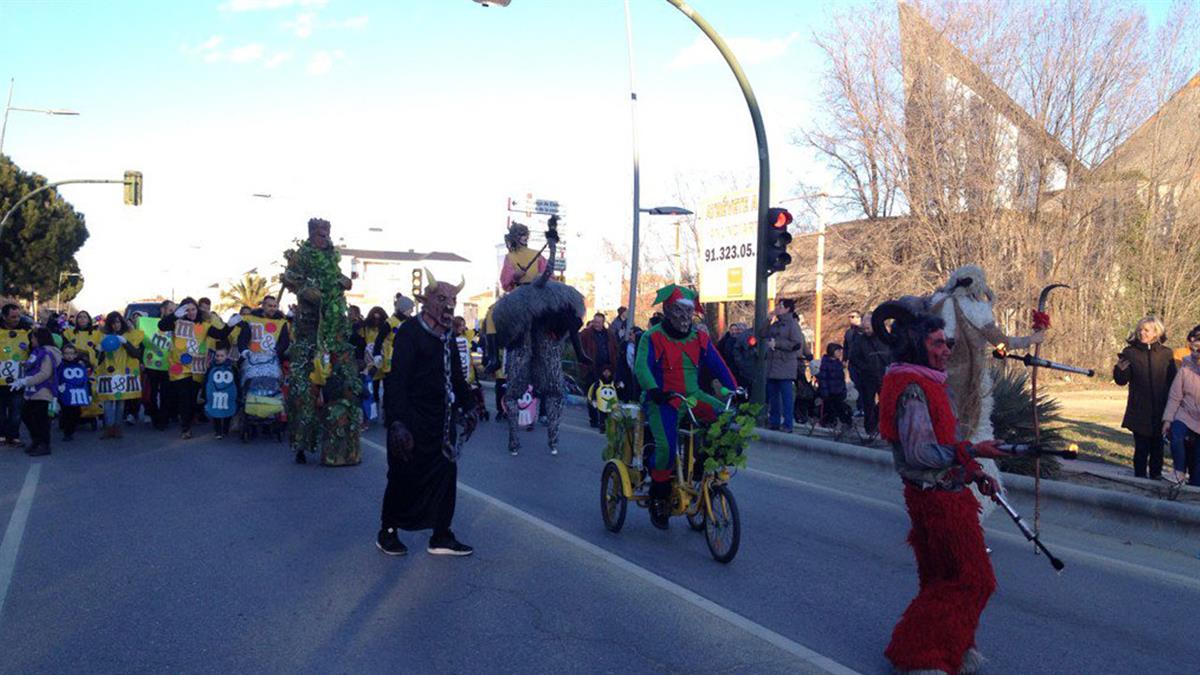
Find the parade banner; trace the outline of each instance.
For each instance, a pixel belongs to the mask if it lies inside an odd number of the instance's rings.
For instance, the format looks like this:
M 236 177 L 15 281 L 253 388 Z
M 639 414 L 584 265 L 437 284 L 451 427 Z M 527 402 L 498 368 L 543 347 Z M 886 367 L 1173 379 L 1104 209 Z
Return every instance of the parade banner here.
M 753 188 L 720 195 L 703 203 L 697 218 L 699 271 L 699 293 L 702 302 L 753 301 L 755 297 L 758 233 L 758 189 Z M 768 279 L 768 297 L 775 296 L 775 275 Z

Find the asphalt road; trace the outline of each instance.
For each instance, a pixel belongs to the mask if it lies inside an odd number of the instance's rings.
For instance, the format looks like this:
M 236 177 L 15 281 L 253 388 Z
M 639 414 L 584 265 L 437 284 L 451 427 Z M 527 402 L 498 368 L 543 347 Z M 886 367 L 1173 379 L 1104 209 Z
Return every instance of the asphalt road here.
M 0 452 L 0 672 L 728 672 L 888 672 L 882 649 L 917 583 L 897 479 L 842 462 L 773 446 L 752 447 L 749 466 L 732 481 L 744 522 L 741 552 L 729 566 L 712 561 L 702 537 L 677 519 L 666 534 L 650 527 L 644 510 L 632 507 L 622 533 L 604 531 L 599 513 L 600 437 L 575 409 L 567 415 L 560 456 L 548 456 L 542 430 L 525 434 L 526 447 L 518 458 L 508 456 L 500 424 L 485 424 L 460 459 L 460 491 L 454 531 L 478 553 L 463 559 L 437 558 L 424 553 L 425 533 L 404 533 L 412 552 L 405 558 L 387 558 L 373 547 L 385 475 L 381 430 L 367 433 L 362 466 L 336 469 L 294 465 L 282 443 L 215 441 L 206 432 L 189 441 L 139 428 L 117 443 L 85 433 L 38 462 L 13 449 Z M 987 525 L 999 587 L 984 616 L 977 640 L 992 673 L 1196 673 L 1200 658 L 1195 621 L 1200 603 L 1200 560 L 1054 525 L 1053 514 L 1044 514 L 1044 536 L 1069 567 L 1059 576 L 995 513 Z

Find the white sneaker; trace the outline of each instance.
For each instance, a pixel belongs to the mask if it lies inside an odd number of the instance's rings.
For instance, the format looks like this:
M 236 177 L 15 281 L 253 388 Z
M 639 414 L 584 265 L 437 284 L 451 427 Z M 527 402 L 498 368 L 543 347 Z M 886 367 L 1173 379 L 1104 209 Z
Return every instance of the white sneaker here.
M 558 452 L 557 448 L 552 448 L 550 449 L 550 453 L 553 457 L 554 456 L 558 455 Z

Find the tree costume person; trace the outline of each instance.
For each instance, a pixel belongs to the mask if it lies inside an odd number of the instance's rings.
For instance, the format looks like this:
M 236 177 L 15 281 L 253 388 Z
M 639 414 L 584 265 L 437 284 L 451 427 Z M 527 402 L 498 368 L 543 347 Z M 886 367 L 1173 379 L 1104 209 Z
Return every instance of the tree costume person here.
M 643 404 L 654 441 L 654 453 L 645 459 L 651 478 L 649 510 L 652 524 L 660 529 L 667 529 L 670 513 L 671 484 L 678 448 L 679 409 L 684 402 L 672 394 L 698 399 L 699 403 L 693 410 L 698 419 L 712 420 L 716 418 L 714 406 L 723 406 L 722 402 L 704 392 L 697 381 L 700 367 L 705 367 L 729 390 L 738 388 L 735 379 L 706 332 L 698 331 L 693 321 L 698 304 L 697 292 L 671 283 L 659 290 L 654 303 L 663 305 L 665 320 L 644 333 L 639 342 L 635 364 L 635 374 L 643 391 Z
M 320 452 L 321 463 L 327 466 L 355 465 L 360 462 L 359 432 L 361 425 L 361 382 L 357 372 L 344 292 L 351 288 L 351 280 L 342 274 L 339 267 L 340 255 L 332 246 L 329 221 L 313 218 L 308 221 L 308 239 L 285 253 L 287 266 L 282 279 L 284 287 L 294 293 L 298 300 L 288 355 L 291 366 L 288 378 L 289 392 L 287 403 L 289 435 L 297 463 L 306 463 L 305 452 Z

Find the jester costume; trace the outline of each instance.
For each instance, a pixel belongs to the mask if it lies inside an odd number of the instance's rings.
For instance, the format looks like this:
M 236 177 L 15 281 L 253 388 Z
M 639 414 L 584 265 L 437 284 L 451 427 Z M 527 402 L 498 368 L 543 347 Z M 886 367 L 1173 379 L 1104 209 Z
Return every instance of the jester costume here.
M 356 465 L 361 461 L 359 440 L 362 412 L 359 402 L 362 384 L 357 371 L 344 293 L 350 286 L 350 280 L 340 273 L 340 256 L 329 238 L 329 222 L 313 218 L 309 223 L 309 239 L 286 253 L 287 267 L 283 275 L 283 286 L 297 295 L 298 306 L 287 354 L 290 362 L 287 403 L 289 437 L 298 463 L 305 463 L 304 453 L 320 451 L 321 463 L 328 466 Z
M 730 390 L 737 388 L 736 381 L 706 332 L 699 331 L 693 324 L 692 316 L 698 304 L 696 291 L 672 284 L 659 290 L 655 303 L 663 304 L 665 320 L 643 333 L 638 346 L 634 372 L 643 391 L 643 405 L 654 442 L 654 452 L 645 459 L 652 481 L 650 489 L 652 523 L 665 530 L 667 503 L 677 454 L 681 399 L 670 394 L 679 394 L 699 402 L 692 410 L 698 419 L 711 420 L 716 418 L 714 407 L 724 404 L 700 388 L 697 375 L 703 366 Z
M 879 306 L 872 315 L 873 329 L 896 351 L 900 362 L 891 365 L 884 376 L 880 397 L 880 435 L 891 443 L 895 468 L 904 482 L 904 498 L 912 524 L 908 539 L 916 558 L 920 589 L 895 627 L 885 655 L 898 672 L 976 673 L 982 660 L 974 645 L 979 619 L 996 585 L 978 517 L 980 504 L 968 486 L 985 476 L 969 442 L 958 440 L 958 424 L 946 386 L 947 372 L 929 367 L 922 342 L 927 334 L 941 335 L 941 321 L 929 316 L 920 316 L 892 301 Z M 895 319 L 890 335 L 883 323 L 889 319 Z

